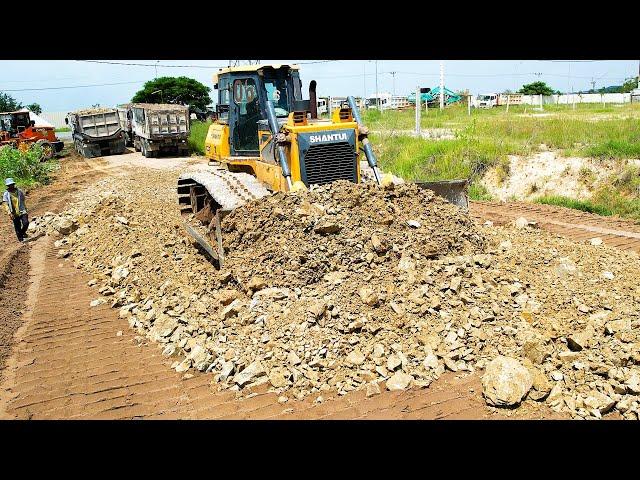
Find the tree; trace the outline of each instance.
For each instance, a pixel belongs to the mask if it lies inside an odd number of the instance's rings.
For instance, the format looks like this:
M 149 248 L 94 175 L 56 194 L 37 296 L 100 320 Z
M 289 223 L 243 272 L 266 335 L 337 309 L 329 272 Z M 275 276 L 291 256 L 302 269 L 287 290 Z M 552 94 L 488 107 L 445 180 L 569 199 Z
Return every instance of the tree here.
M 546 83 L 541 81 L 537 81 L 529 84 L 525 84 L 519 91 L 518 93 L 529 95 L 538 95 L 549 96 L 554 94 L 553 89 L 549 87 Z
M 7 112 L 19 110 L 22 106 L 22 104 L 14 99 L 11 95 L 1 92 L 0 93 L 0 112 Z
M 638 88 L 638 77 L 631 77 L 624 82 L 621 88 L 621 92 L 626 93 L 628 93 L 637 88 Z
M 135 94 L 131 101 L 134 103 L 165 103 L 187 105 L 192 109 L 204 111 L 212 101 L 209 95 L 211 89 L 196 80 L 186 77 L 160 77 L 145 83 L 142 89 Z
M 39 115 L 41 112 L 42 114 L 42 109 L 40 105 L 37 103 L 34 103 L 27 105 L 26 108 L 37 115 Z

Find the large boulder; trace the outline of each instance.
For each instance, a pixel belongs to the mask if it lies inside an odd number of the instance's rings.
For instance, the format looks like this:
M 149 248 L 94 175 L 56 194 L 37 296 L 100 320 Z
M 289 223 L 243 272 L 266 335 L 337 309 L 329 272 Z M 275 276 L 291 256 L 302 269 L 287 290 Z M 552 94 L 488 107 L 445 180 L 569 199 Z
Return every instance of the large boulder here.
M 485 373 L 482 378 L 483 392 L 486 402 L 490 405 L 500 407 L 504 407 L 518 405 L 530 390 L 533 384 L 533 379 L 528 369 L 517 360 L 513 358 L 502 356 L 498 356 L 488 364 Z

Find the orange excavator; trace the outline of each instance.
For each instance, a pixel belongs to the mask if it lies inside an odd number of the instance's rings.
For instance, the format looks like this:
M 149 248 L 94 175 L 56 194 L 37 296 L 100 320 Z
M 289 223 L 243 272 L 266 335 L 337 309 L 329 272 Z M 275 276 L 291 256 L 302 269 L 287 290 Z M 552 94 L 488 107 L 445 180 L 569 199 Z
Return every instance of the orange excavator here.
M 17 111 L 13 112 L 0 112 L 0 147 L 10 145 L 23 151 L 28 150 L 33 144 L 38 145 L 42 148 L 43 154 L 43 160 L 50 160 L 56 153 L 61 151 L 63 147 L 63 142 L 56 137 L 54 128 L 48 127 L 35 126 L 35 122 L 31 120 L 28 111 Z

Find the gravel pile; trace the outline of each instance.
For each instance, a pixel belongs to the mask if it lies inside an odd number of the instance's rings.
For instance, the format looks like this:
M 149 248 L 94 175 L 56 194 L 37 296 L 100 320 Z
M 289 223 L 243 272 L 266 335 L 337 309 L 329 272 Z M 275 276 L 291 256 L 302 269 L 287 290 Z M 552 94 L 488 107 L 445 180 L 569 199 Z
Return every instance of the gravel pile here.
M 101 181 L 64 215 L 74 227 L 56 242 L 61 257 L 71 257 L 77 266 L 91 273 L 96 294 L 93 306 L 108 301 L 139 334 L 159 343 L 163 354 L 174 359 L 173 368 L 182 373 L 192 369 L 208 372 L 219 387 L 241 391 L 265 383 L 281 394 L 282 401 L 330 391 L 342 394 L 365 388 L 368 395 L 415 386 L 426 387 L 446 371 L 469 372 L 482 369 L 484 394 L 488 404 L 501 407 L 542 401 L 577 418 L 598 417 L 615 410 L 627 418 L 638 418 L 640 367 L 638 256 L 601 245 L 577 244 L 540 231 L 523 222 L 520 228 L 479 227 L 462 211 L 414 185 L 402 184 L 383 189 L 370 185 L 335 184 L 292 195 L 276 194 L 236 210 L 222 221 L 226 263 L 219 272 L 196 249 L 183 230 L 174 193 L 176 173 L 142 170 L 129 176 Z

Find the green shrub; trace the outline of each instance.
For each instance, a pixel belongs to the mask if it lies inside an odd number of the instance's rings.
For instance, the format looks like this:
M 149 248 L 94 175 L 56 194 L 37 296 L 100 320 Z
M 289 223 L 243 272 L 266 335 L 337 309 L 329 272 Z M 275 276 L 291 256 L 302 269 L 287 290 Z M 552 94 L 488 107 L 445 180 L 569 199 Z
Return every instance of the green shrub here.
M 11 177 L 18 183 L 22 185 L 31 185 L 35 183 L 47 183 L 49 180 L 49 175 L 56 163 L 55 160 L 44 162 L 41 161 L 43 154 L 41 147 L 33 145 L 28 150 L 24 151 L 8 146 L 0 147 L 0 177 L 4 178 Z

